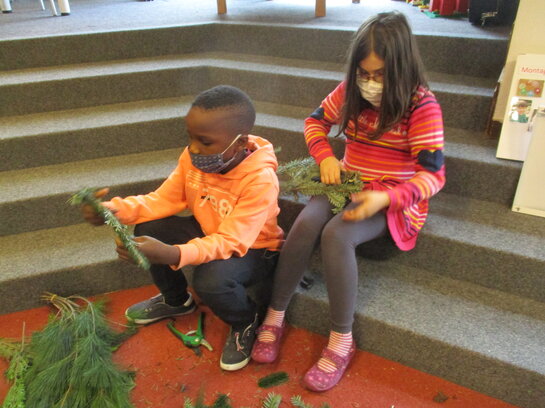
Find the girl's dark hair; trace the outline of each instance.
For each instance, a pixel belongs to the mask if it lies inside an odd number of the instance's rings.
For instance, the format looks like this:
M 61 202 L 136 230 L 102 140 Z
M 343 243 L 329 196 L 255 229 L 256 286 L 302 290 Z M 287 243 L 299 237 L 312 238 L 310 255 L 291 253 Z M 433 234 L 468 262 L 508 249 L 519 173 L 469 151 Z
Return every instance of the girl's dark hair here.
M 356 81 L 359 63 L 373 52 L 384 61 L 383 93 L 379 110 L 379 122 L 376 132 L 368 137 L 377 139 L 401 120 L 403 116 L 410 106 L 412 97 L 419 86 L 428 87 L 424 74 L 423 65 L 415 39 L 405 16 L 396 11 L 377 14 L 364 22 L 355 34 L 348 52 L 347 63 L 345 99 L 341 114 L 341 124 L 339 134 L 343 133 L 346 129 L 350 120 L 354 122 L 356 136 L 358 131 L 358 117 L 362 109 L 373 106 L 362 98 Z

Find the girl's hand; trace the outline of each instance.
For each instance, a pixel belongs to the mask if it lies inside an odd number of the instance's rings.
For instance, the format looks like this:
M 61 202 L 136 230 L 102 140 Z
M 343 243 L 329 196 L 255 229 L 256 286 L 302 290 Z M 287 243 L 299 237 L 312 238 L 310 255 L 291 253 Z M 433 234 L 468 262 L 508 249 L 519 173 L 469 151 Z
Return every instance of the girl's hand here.
M 345 170 L 344 169 L 340 161 L 336 157 L 331 156 L 323 160 L 320 164 L 320 178 L 322 183 L 327 184 L 341 184 L 341 170 Z
M 151 264 L 156 264 L 177 265 L 180 261 L 180 250 L 175 246 L 166 244 L 154 238 L 147 236 L 139 236 L 134 239 L 139 250 L 147 257 Z M 122 242 L 116 237 L 116 244 L 117 246 L 116 251 L 120 259 L 122 259 L 134 263 L 133 259 L 130 256 L 127 249 L 123 246 Z
M 383 191 L 364 190 L 364 191 L 358 193 L 352 194 L 351 198 L 353 203 L 360 203 L 355 208 L 344 211 L 342 217 L 344 221 L 356 222 L 371 217 L 383 209 L 388 207 L 390 204 L 390 199 L 387 193 Z

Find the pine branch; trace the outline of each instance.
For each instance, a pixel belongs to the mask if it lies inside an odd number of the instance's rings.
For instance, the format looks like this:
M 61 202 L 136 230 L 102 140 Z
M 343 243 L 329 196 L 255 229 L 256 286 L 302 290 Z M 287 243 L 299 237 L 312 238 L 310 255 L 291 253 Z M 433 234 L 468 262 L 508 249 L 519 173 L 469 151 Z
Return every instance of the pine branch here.
M 104 218 L 105 224 L 110 226 L 114 231 L 128 251 L 129 254 L 139 267 L 148 271 L 150 267 L 150 262 L 138 249 L 126 225 L 122 224 L 112 212 L 101 204 L 100 200 L 95 197 L 95 193 L 98 189 L 88 188 L 84 188 L 70 198 L 70 203 L 73 205 L 90 205 L 98 215 Z
M 26 394 L 26 390 L 24 382 L 24 376 L 27 371 L 30 364 L 25 347 L 24 325 L 23 328 L 23 334 L 21 342 L 18 344 L 4 339 L 0 339 L 0 356 L 8 360 L 10 364 L 5 374 L 8 381 L 12 384 L 2 404 L 1 408 L 25 408 Z

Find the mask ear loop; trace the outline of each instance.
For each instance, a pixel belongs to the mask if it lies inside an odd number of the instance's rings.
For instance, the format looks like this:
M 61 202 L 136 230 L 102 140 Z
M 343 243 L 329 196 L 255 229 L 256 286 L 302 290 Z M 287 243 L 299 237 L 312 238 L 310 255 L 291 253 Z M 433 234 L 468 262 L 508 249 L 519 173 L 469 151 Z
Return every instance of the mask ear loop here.
M 233 140 L 230 144 L 221 154 L 222 158 L 223 158 L 224 153 L 231 148 L 236 141 L 242 136 L 242 134 L 238 134 Z

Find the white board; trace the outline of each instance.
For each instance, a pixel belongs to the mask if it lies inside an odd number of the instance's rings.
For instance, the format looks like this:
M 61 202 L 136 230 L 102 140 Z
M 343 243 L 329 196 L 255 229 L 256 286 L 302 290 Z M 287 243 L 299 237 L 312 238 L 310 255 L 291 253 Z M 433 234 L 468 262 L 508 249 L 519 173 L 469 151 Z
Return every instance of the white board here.
M 545 105 L 545 55 L 531 54 L 525 54 L 517 57 L 516 64 L 503 123 L 496 155 L 499 158 L 524 161 L 526 157 L 531 137 L 530 120 L 540 105 Z
M 513 211 L 544 217 L 545 217 L 545 105 L 539 107 L 531 122 L 531 140 L 529 144 L 527 155 L 523 165 L 512 208 Z

